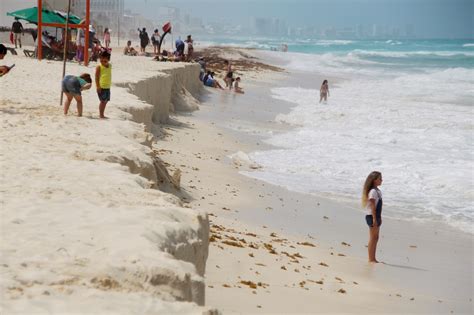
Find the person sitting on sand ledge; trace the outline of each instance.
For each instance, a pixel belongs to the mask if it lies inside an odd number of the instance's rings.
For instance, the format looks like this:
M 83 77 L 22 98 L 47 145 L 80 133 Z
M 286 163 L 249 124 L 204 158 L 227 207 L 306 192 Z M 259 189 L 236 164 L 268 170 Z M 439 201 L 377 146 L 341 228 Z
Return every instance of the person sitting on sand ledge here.
M 220 84 L 216 79 L 214 79 L 215 72 L 208 71 L 206 75 L 205 75 L 203 79 L 203 83 L 205 86 L 212 87 L 216 88 L 223 89 L 223 88 Z
M 241 78 L 239 77 L 238 76 L 235 80 L 234 87 L 234 91 L 237 93 L 243 94 L 245 93 L 241 87 L 239 85 L 241 81 Z
M 112 74 L 112 66 L 110 63 L 110 59 L 111 55 L 107 51 L 103 51 L 100 56 L 100 64 L 96 67 L 96 71 L 95 75 L 97 92 L 100 102 L 99 106 L 100 118 L 104 119 L 107 118 L 104 114 L 107 103 L 110 101 L 110 93 Z
M 382 214 L 382 192 L 378 188 L 382 183 L 382 173 L 373 170 L 368 176 L 363 187 L 362 200 L 362 206 L 366 208 L 369 214 L 366 217 L 366 222 L 369 227 L 368 260 L 372 263 L 379 263 L 376 259 L 376 249 L 379 236 L 379 232 L 382 221 L 381 212 Z
M 138 54 L 138 52 L 131 46 L 132 42 L 129 40 L 128 42 L 127 40 L 127 45 L 124 49 L 124 55 L 133 56 L 137 56 Z
M 90 89 L 92 85 L 92 80 L 90 75 L 86 73 L 79 75 L 79 77 L 67 74 L 62 81 L 62 91 L 66 97 L 64 104 L 64 115 L 67 115 L 71 103 L 73 98 L 77 101 L 77 111 L 78 117 L 82 117 L 83 107 L 81 91 Z

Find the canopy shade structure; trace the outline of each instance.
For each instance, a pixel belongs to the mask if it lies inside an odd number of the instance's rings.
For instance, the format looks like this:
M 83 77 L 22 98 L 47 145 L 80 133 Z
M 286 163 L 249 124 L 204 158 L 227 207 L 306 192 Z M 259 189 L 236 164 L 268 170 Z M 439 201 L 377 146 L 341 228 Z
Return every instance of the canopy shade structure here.
M 9 16 L 11 16 L 31 23 L 38 24 L 38 8 L 36 7 L 29 8 L 6 13 Z M 51 11 L 46 9 L 42 9 L 42 23 L 61 24 L 66 24 L 67 13 L 62 12 L 58 11 Z M 74 15 L 69 15 L 69 23 L 73 25 L 78 25 L 81 23 L 81 19 Z

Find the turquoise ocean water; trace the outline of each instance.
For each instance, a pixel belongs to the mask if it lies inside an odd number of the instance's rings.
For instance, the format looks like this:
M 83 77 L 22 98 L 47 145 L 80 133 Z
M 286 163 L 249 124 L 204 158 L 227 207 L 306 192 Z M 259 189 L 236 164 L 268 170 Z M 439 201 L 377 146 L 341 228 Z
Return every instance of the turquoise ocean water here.
M 385 215 L 400 219 L 441 221 L 469 233 L 474 233 L 474 106 L 474 40 L 322 40 L 302 39 L 289 41 L 282 39 L 212 39 L 212 43 L 257 48 L 280 60 L 291 73 L 340 78 L 337 83 L 329 82 L 331 95 L 327 103 L 319 103 L 319 82 L 314 82 L 313 89 L 293 78 L 273 89 L 271 97 L 289 102 L 293 108 L 289 114 L 277 115 L 276 122 L 294 125 L 292 131 L 274 135 L 264 141 L 274 145 L 274 150 L 253 152 L 249 156 L 264 168 L 247 175 L 300 192 L 318 195 L 357 204 L 365 177 L 373 170 L 380 170 L 384 175 Z M 284 43 L 288 45 L 288 53 L 270 51 Z

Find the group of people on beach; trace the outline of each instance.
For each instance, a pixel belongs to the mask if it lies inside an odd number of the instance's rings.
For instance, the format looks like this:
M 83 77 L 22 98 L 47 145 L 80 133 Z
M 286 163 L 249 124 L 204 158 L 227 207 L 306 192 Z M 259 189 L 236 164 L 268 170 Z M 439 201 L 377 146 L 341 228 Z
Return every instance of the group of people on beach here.
M 369 228 L 368 259 L 370 263 L 378 263 L 376 256 L 377 243 L 379 239 L 380 227 L 382 223 L 382 193 L 379 188 L 382 183 L 382 173 L 375 171 L 369 174 L 364 183 L 362 194 L 362 206 L 367 210 L 366 221 Z M 95 70 L 95 78 L 97 94 L 99 99 L 99 115 L 102 119 L 106 118 L 105 113 L 105 109 L 111 95 L 110 91 L 112 80 L 112 65 L 110 61 L 111 54 L 106 50 L 100 53 L 99 62 Z M 64 104 L 64 115 L 67 115 L 73 98 L 77 103 L 77 112 L 79 117 L 82 116 L 83 108 L 83 104 L 81 92 L 92 88 L 92 79 L 89 73 L 84 73 L 79 76 L 66 75 L 62 81 L 62 91 L 66 98 Z M 201 66 L 201 72 L 199 78 L 205 86 L 224 89 L 220 83 L 215 79 L 215 72 L 207 70 L 204 58 L 200 57 L 198 62 Z M 242 89 L 239 85 L 241 81 L 241 77 L 233 78 L 233 69 L 230 61 L 226 60 L 225 65 L 226 72 L 224 80 L 226 87 L 230 90 L 234 89 L 235 93 L 244 93 Z M 324 80 L 320 88 L 320 103 L 327 100 L 329 93 L 329 89 L 328 80 Z M 136 55 L 137 53 L 131 45 L 129 40 L 123 54 Z M 110 34 L 107 28 L 104 33 L 104 41 L 107 49 L 110 43 Z M 2 44 L 0 44 L 0 60 L 4 58 L 7 52 L 7 48 Z M 0 76 L 7 74 L 12 67 L 0 66 Z M 146 48 L 145 39 L 141 46 L 143 50 Z M 159 40 L 157 36 L 154 41 Z M 147 31 L 144 28 L 142 32 Z
M 175 41 L 175 48 L 174 52 L 169 52 L 165 50 L 161 53 L 160 49 L 164 41 L 164 34 L 162 38 L 158 28 L 154 30 L 153 34 L 150 37 L 145 27 L 138 29 L 140 46 L 140 52 L 137 52 L 131 45 L 130 39 L 127 43 L 127 47 L 124 48 L 124 54 L 134 56 L 141 54 L 142 55 L 146 55 L 146 49 L 150 42 L 153 47 L 153 53 L 156 57 L 155 60 L 162 61 L 183 61 L 188 62 L 192 61 L 194 50 L 194 40 L 192 39 L 192 35 L 188 35 L 184 41 L 179 38 Z
M 206 63 L 203 57 L 200 57 L 198 62 L 201 67 L 199 78 L 203 83 L 204 85 L 209 87 L 218 88 L 224 90 L 222 86 L 215 77 L 215 72 L 206 69 Z M 241 77 L 233 78 L 233 72 L 230 60 L 225 60 L 225 64 L 226 70 L 224 80 L 226 86 L 229 90 L 233 90 L 237 93 L 243 94 L 245 93 L 240 86 Z
M 97 61 L 102 52 L 107 51 L 105 52 L 111 53 L 112 50 L 110 46 L 111 44 L 111 31 L 109 28 L 105 28 L 103 34 L 103 41 L 100 41 L 97 35 L 95 28 L 91 24 L 88 31 L 89 33 L 89 39 L 88 46 L 91 51 L 90 59 L 93 61 Z M 76 36 L 76 51 L 75 60 L 80 63 L 84 62 L 85 33 L 83 29 L 78 29 Z

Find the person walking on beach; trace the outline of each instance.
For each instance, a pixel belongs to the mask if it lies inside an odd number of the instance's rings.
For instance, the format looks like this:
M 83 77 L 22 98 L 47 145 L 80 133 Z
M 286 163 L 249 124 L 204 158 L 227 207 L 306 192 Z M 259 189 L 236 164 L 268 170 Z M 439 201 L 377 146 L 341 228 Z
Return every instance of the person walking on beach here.
M 15 20 L 12 25 L 12 30 L 14 37 L 15 48 L 19 48 L 17 46 L 18 43 L 19 45 L 19 47 L 22 48 L 21 37 L 22 33 L 23 35 L 24 29 L 22 24 L 17 17 Z
M 329 93 L 328 80 L 324 80 L 321 86 L 320 91 L 320 99 L 319 103 L 321 103 L 324 98 L 325 103 L 326 101 L 327 103 L 327 98 L 329 95 Z
M 382 219 L 381 215 L 383 202 L 382 201 L 382 193 L 378 188 L 382 183 L 382 173 L 373 170 L 368 176 L 364 184 L 362 195 L 362 206 L 366 208 L 368 213 L 366 216 L 366 222 L 369 227 L 368 259 L 370 263 L 378 263 L 376 256 L 376 251 L 379 235 L 380 227 L 382 223 Z
M 104 41 L 106 49 L 108 49 L 110 45 L 111 40 L 111 36 L 110 31 L 108 28 L 105 28 L 104 33 Z
M 78 117 L 82 116 L 83 109 L 83 105 L 82 100 L 81 91 L 90 89 L 92 85 L 92 80 L 90 74 L 85 73 L 78 76 L 66 75 L 62 81 L 62 91 L 66 97 L 64 104 L 64 115 L 67 115 L 71 103 L 73 98 L 77 101 L 77 109 Z
M 145 53 L 146 46 L 149 44 L 149 37 L 147 31 L 146 33 L 146 28 L 143 28 L 141 32 L 138 28 L 139 33 L 140 43 L 141 50 L 139 50 L 143 53 Z
M 154 50 L 154 54 L 157 55 L 158 53 L 158 49 L 160 44 L 161 38 L 160 34 L 158 29 L 155 29 L 153 34 L 151 38 L 151 39 L 153 46 Z
M 107 104 L 110 99 L 111 94 L 110 92 L 112 76 L 112 66 L 110 63 L 110 58 L 111 56 L 109 52 L 103 51 L 100 56 L 100 64 L 96 68 L 95 77 L 97 93 L 100 101 L 99 108 L 100 116 L 101 120 L 106 118 L 104 114 L 105 110 Z

